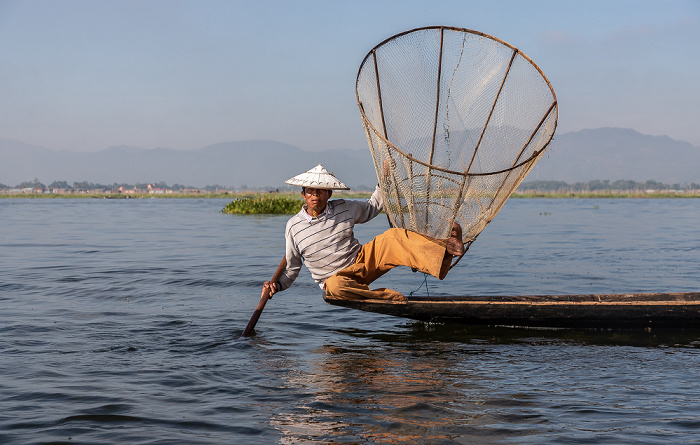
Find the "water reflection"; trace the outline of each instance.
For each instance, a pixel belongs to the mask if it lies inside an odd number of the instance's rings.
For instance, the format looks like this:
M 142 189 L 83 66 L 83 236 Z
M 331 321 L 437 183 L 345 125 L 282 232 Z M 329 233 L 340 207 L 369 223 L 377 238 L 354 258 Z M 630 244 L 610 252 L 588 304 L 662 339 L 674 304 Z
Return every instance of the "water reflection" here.
M 468 400 L 455 384 L 457 380 L 464 386 L 482 380 L 485 376 L 473 375 L 465 369 L 457 371 L 451 355 L 423 355 L 413 350 L 398 348 L 385 349 L 372 346 L 349 346 L 327 345 L 314 351 L 308 371 L 296 370 L 287 374 L 287 383 L 311 394 L 291 409 L 274 416 L 270 422 L 284 434 L 283 443 L 297 443 L 302 440 L 323 443 L 351 435 L 362 441 L 382 443 L 424 443 L 448 441 L 455 432 L 455 427 L 469 423 L 471 414 L 478 411 L 469 408 L 480 404 L 480 400 Z
M 472 347 L 479 345 L 584 345 L 646 347 L 650 348 L 665 347 L 677 347 L 700 348 L 700 329 L 649 329 L 645 328 L 629 329 L 587 329 L 504 327 L 474 326 L 454 324 L 429 323 L 414 321 L 407 321 L 401 330 L 371 332 L 358 329 L 338 329 L 337 332 L 359 339 L 370 339 L 388 344 L 405 343 L 410 345 L 431 342 L 438 344 L 466 344 Z
M 495 443 L 513 439 L 520 441 L 546 434 L 557 442 L 555 431 L 568 438 L 566 430 L 577 424 L 577 416 L 601 416 L 595 404 L 590 405 L 590 393 L 614 387 L 616 395 L 625 395 L 624 385 L 633 385 L 626 376 L 614 374 L 608 376 L 606 354 L 599 355 L 599 346 L 615 348 L 608 350 L 610 354 L 629 353 L 629 347 L 636 349 L 640 357 L 660 355 L 669 347 L 700 348 L 700 330 L 631 331 L 545 330 L 452 326 L 408 322 L 403 328 L 392 331 L 372 331 L 355 328 L 334 329 L 332 338 L 344 341 L 328 343 L 310 352 L 303 364 L 289 370 L 283 378 L 285 385 L 304 395 L 290 406 L 271 416 L 271 425 L 282 434 L 281 443 L 462 443 L 466 440 L 482 443 Z M 613 403 L 622 413 L 634 413 L 638 408 L 625 396 Z M 571 379 L 581 382 L 590 381 L 581 388 L 566 386 Z M 571 420 L 557 419 L 566 406 Z M 631 421 L 624 426 L 633 430 L 635 422 Z

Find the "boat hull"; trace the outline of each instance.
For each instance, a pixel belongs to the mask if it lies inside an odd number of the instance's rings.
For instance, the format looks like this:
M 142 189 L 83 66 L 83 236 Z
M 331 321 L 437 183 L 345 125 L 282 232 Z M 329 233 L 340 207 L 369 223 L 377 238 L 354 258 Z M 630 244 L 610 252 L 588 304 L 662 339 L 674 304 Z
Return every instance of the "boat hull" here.
M 347 300 L 324 296 L 325 301 L 333 305 L 429 322 L 501 326 L 595 328 L 700 328 L 700 292 L 679 293 L 594 294 L 586 295 L 518 296 L 411 297 L 402 302 L 379 300 Z

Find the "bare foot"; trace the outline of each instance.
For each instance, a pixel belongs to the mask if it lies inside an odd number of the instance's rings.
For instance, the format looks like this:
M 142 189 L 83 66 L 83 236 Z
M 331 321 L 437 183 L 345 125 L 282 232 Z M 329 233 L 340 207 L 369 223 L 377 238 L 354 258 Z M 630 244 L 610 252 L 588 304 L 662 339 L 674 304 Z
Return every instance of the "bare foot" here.
M 460 225 L 455 222 L 452 229 L 450 238 L 447 239 L 446 249 L 448 254 L 455 256 L 459 256 L 465 254 L 464 245 L 462 241 L 462 229 Z

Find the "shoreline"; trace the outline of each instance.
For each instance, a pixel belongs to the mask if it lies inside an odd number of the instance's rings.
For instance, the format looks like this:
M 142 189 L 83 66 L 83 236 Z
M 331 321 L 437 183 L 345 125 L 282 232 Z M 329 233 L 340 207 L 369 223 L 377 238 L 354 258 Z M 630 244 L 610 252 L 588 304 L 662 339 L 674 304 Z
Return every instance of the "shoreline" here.
M 285 192 L 263 193 L 225 192 L 221 193 L 204 193 L 130 194 L 126 195 L 110 193 L 83 193 L 63 194 L 15 193 L 17 194 L 0 193 L 0 199 L 135 199 L 230 199 L 251 198 L 263 196 L 277 197 L 298 195 L 295 193 Z M 658 192 L 654 193 L 632 192 L 604 191 L 602 192 L 575 192 L 567 193 L 543 192 L 513 193 L 510 198 L 517 199 L 530 199 L 534 198 L 555 199 L 685 199 L 700 198 L 700 194 L 696 193 Z M 358 192 L 354 193 L 335 193 L 336 198 L 364 199 L 371 197 L 371 192 Z

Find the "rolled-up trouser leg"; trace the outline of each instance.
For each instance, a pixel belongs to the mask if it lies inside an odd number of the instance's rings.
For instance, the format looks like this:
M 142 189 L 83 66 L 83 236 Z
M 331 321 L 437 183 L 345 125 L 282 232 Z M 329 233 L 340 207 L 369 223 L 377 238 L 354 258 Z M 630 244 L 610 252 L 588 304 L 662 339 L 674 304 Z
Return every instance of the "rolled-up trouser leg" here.
M 405 300 L 404 296 L 398 292 L 390 289 L 382 289 L 370 290 L 368 285 L 393 268 L 399 266 L 407 266 L 432 275 L 442 280 L 449 269 L 452 257 L 446 253 L 445 240 L 437 240 L 403 229 L 394 228 L 388 230 L 363 246 L 354 264 L 340 271 L 325 281 L 325 293 L 331 297 L 351 299 L 368 299 Z

